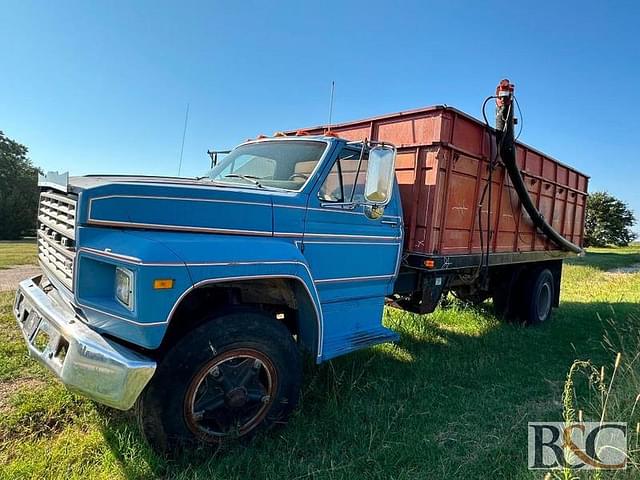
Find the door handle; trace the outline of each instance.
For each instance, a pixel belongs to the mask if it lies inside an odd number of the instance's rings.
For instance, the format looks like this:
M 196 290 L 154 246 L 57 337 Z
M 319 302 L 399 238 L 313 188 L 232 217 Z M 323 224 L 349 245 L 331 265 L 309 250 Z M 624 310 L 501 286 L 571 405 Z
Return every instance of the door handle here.
M 393 226 L 398 226 L 399 224 L 400 223 L 396 220 L 381 220 L 381 223 L 386 225 Z

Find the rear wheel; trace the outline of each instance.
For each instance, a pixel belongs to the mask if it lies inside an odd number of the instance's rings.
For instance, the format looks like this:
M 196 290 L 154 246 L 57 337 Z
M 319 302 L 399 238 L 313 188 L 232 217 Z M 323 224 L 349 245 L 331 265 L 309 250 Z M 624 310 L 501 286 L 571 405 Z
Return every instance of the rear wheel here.
M 549 320 L 552 314 L 553 302 L 555 292 L 554 279 L 550 269 L 535 269 L 530 273 L 525 285 L 524 300 L 522 307 L 522 317 L 524 322 L 529 325 L 541 324 Z
M 186 335 L 164 356 L 152 380 L 139 399 L 137 411 L 140 427 L 149 444 L 158 452 L 171 453 L 183 448 L 220 444 L 235 439 L 248 439 L 259 430 L 286 421 L 290 413 L 297 405 L 301 380 L 301 359 L 296 345 L 286 327 L 270 316 L 258 311 L 227 314 L 207 321 Z

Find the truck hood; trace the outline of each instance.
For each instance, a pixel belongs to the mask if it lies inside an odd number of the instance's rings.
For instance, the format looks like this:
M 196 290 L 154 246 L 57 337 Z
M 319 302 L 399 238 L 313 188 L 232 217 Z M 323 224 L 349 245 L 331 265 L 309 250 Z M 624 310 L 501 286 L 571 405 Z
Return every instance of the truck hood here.
M 109 176 L 86 176 L 69 178 L 69 191 L 78 194 L 78 220 L 80 224 L 121 228 L 139 228 L 157 230 L 268 236 L 273 235 L 273 196 L 295 196 L 293 192 L 279 192 L 251 187 L 221 186 L 209 182 L 192 179 L 165 177 Z
M 142 176 L 120 175 L 91 175 L 87 176 L 70 177 L 68 181 L 68 190 L 75 193 L 80 193 L 81 191 L 113 183 L 154 183 L 183 185 L 202 185 L 204 181 L 200 181 L 193 178 L 178 177 L 160 176 Z

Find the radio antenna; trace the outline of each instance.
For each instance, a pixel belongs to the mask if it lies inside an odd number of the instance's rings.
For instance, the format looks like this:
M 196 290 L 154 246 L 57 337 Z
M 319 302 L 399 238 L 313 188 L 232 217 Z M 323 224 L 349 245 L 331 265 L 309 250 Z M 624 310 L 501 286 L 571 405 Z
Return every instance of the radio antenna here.
M 331 84 L 330 99 L 329 112 L 328 123 L 327 132 L 331 132 L 332 119 L 333 105 L 334 101 L 335 81 L 332 80 Z
M 181 146 L 179 160 L 178 173 L 178 177 L 180 176 L 183 157 L 183 153 L 186 133 L 188 122 L 189 108 L 189 104 L 188 102 L 186 108 L 185 117 L 183 131 Z

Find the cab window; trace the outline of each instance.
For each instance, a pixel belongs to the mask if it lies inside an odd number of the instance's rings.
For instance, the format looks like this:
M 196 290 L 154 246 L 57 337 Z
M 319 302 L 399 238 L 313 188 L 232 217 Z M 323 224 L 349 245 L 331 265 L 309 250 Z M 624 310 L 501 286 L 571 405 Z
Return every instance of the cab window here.
M 365 151 L 362 161 L 359 172 L 358 167 L 361 151 L 360 149 L 345 148 L 341 152 L 320 189 L 318 195 L 322 202 L 331 202 L 338 203 L 349 202 L 354 189 L 353 201 L 361 204 L 364 200 L 364 188 L 367 166 L 367 154 Z
M 327 148 L 327 142 L 315 140 L 283 140 L 268 140 L 244 144 L 238 147 L 225 156 L 220 163 L 209 172 L 209 178 L 217 182 L 230 183 L 240 186 L 256 183 L 260 185 L 295 191 L 299 191 L 304 185 L 312 174 Z

